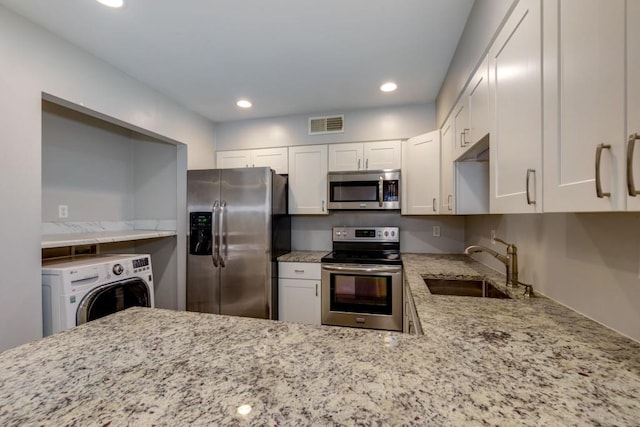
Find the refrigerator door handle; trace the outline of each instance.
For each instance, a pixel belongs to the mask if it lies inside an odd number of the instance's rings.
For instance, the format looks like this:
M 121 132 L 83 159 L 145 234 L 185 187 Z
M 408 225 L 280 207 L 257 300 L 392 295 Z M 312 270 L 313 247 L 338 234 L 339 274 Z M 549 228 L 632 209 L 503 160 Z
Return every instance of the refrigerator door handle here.
M 212 260 L 214 267 L 218 268 L 219 254 L 219 236 L 217 231 L 218 227 L 217 226 L 218 222 L 217 213 L 219 204 L 218 200 L 215 200 L 212 209 L 213 224 L 212 231 L 212 238 L 214 246 L 212 252 Z
M 225 215 L 226 201 L 221 201 L 220 208 L 219 233 L 220 244 L 218 248 L 218 259 L 221 267 L 225 267 L 226 243 L 226 236 L 224 232 L 225 227 L 224 225 Z

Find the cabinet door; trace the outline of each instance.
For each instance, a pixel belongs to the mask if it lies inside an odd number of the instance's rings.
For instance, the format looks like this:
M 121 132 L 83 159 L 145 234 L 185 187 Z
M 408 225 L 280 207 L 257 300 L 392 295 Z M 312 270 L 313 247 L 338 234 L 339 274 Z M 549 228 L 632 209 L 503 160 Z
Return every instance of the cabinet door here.
M 402 156 L 402 208 L 401 213 L 405 215 L 431 215 L 438 214 L 438 204 L 440 188 L 440 135 L 438 130 L 409 139 L 403 143 Z
M 236 150 L 232 151 L 221 151 L 217 152 L 216 157 L 216 162 L 217 168 L 221 169 L 236 168 L 240 168 L 249 167 L 251 164 L 251 150 Z
M 312 145 L 310 146 L 301 146 L 289 147 L 288 155 L 289 167 L 289 214 L 328 214 L 326 207 L 327 187 L 327 145 Z
M 490 144 L 490 213 L 516 213 L 541 212 L 542 201 L 540 197 L 541 189 L 542 132 L 541 9 L 540 0 L 521 0 L 508 19 L 489 51 L 489 76 L 492 122 Z
M 441 130 L 441 191 L 440 214 L 455 214 L 454 182 L 453 151 L 454 133 L 452 119 L 446 121 Z
M 489 95 L 488 72 L 488 57 L 485 57 L 470 83 L 468 91 L 468 125 L 469 129 L 468 146 L 472 145 L 476 143 L 488 133 L 490 121 L 489 116 Z
M 391 169 L 401 169 L 401 141 L 381 141 L 379 142 L 374 142 L 364 143 L 364 169 L 370 170 Z
M 251 150 L 251 163 L 252 167 L 269 167 L 279 174 L 288 174 L 288 150 L 286 146 L 281 148 L 272 148 Z
M 453 111 L 454 151 L 454 159 L 458 159 L 466 150 L 469 143 L 468 112 L 467 104 L 468 98 L 463 94 L 462 98 L 455 107 Z
M 640 28 L 638 24 L 640 21 L 640 1 L 627 1 L 627 86 L 627 135 L 640 135 Z M 634 195 L 628 195 L 627 204 L 627 210 L 640 211 L 640 196 L 634 193 L 640 190 L 640 147 L 636 146 L 632 158 L 632 165 L 631 173 L 628 177 L 633 184 Z M 634 139 L 633 144 L 640 145 L 640 140 Z
M 317 325 L 321 325 L 321 313 L 320 280 L 302 280 L 279 278 L 279 320 L 300 323 Z
M 348 143 L 344 144 L 329 144 L 329 171 L 356 171 L 364 169 L 363 156 L 363 143 Z
M 575 212 L 584 211 L 608 211 L 624 209 L 626 197 L 624 191 L 625 127 L 625 31 L 625 0 L 551 0 L 545 1 L 544 34 L 545 72 L 545 130 L 544 147 L 545 163 L 544 191 L 545 211 Z M 602 191 L 611 195 L 598 197 L 596 193 L 596 154 L 600 143 L 611 147 L 602 150 L 599 170 Z

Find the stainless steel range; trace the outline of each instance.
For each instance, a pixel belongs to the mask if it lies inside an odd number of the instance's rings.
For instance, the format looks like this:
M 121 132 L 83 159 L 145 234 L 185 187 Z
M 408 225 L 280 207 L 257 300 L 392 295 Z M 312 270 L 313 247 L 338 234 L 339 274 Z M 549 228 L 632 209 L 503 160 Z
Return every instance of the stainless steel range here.
M 333 227 L 333 252 L 322 258 L 322 324 L 398 331 L 402 330 L 403 315 L 402 310 L 402 263 L 400 255 L 399 227 Z

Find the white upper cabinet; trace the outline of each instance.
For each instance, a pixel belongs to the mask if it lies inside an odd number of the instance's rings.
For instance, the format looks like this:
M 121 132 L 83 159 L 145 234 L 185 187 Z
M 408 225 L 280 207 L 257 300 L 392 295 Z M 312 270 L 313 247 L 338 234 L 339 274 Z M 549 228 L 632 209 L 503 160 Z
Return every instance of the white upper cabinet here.
M 403 143 L 402 156 L 402 199 L 401 214 L 406 215 L 434 215 L 439 213 L 440 185 L 440 130 L 431 132 L 411 138 Z
M 380 141 L 376 142 L 354 143 L 329 144 L 329 171 L 348 171 L 369 170 L 392 169 L 400 169 L 401 165 L 401 141 Z
M 608 211 L 624 210 L 626 198 L 625 171 L 626 164 L 625 105 L 625 0 L 547 0 L 544 10 L 545 91 L 544 96 L 545 131 L 544 146 L 545 164 L 544 191 L 545 211 L 557 212 Z M 629 38 L 629 80 L 631 84 L 638 71 L 638 31 Z M 635 21 L 629 16 L 630 25 L 637 27 L 638 1 L 628 1 L 629 12 L 636 11 Z M 635 54 L 636 68 L 630 67 Z M 637 99 L 638 91 L 628 91 Z
M 454 172 L 453 154 L 454 146 L 454 131 L 451 117 L 445 123 L 441 129 L 441 162 L 440 166 L 441 170 L 441 190 L 440 195 L 441 199 L 440 206 L 440 214 L 455 214 Z
M 252 167 L 269 167 L 279 174 L 288 174 L 288 151 L 287 147 L 281 147 L 279 148 L 272 148 L 245 150 L 219 151 L 217 154 L 217 167 L 221 169 Z
M 453 147 L 452 145 L 454 159 L 465 158 L 465 154 L 485 136 L 489 133 L 489 95 L 488 72 L 488 58 L 485 57 L 466 87 L 452 113 Z
M 331 144 L 329 147 L 329 171 L 355 171 L 364 169 L 363 154 L 363 143 L 343 143 L 341 144 Z
M 454 145 L 453 150 L 454 159 L 460 158 L 467 149 L 470 143 L 469 136 L 468 105 L 468 98 L 463 95 L 454 108 L 453 112 L 452 125 Z
M 317 214 L 324 215 L 328 214 L 326 203 L 327 191 L 327 145 L 289 146 L 288 156 L 289 162 L 289 214 Z
M 489 82 L 491 113 L 490 162 L 490 213 L 517 213 L 542 212 L 542 128 L 541 7 L 540 0 L 521 0 L 508 19 L 489 51 Z
M 251 163 L 251 155 L 250 150 L 235 150 L 231 151 L 218 151 L 216 154 L 216 165 L 218 169 L 241 168 L 250 167 Z
M 489 117 L 489 95 L 488 72 L 488 57 L 485 57 L 478 69 L 471 80 L 467 91 L 468 95 L 468 137 L 465 145 L 470 146 L 476 143 L 489 133 L 490 120 Z
M 640 145 L 640 141 L 633 136 L 640 136 L 640 32 L 639 28 L 640 18 L 640 2 L 631 0 L 627 2 L 627 119 L 627 133 L 630 146 L 626 147 L 630 162 L 627 179 L 628 194 L 627 199 L 627 210 L 640 211 L 640 194 L 636 194 L 640 189 L 640 147 L 635 147 L 635 143 Z

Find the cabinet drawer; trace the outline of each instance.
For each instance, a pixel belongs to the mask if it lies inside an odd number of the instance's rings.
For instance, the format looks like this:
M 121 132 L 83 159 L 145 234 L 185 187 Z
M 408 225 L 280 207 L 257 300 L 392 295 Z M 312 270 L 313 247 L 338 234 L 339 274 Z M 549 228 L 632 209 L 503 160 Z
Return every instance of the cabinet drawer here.
M 279 262 L 279 278 L 290 278 L 320 280 L 321 278 L 321 263 L 310 263 L 288 262 Z

